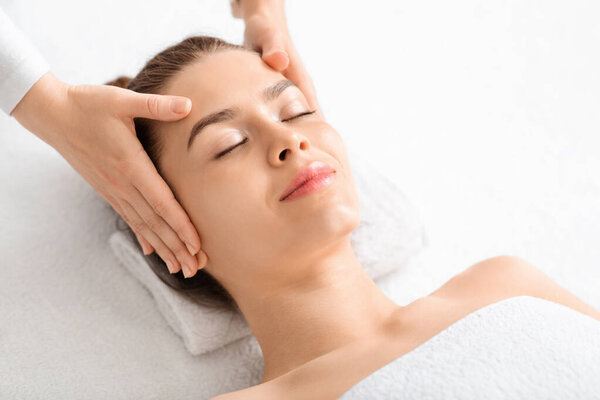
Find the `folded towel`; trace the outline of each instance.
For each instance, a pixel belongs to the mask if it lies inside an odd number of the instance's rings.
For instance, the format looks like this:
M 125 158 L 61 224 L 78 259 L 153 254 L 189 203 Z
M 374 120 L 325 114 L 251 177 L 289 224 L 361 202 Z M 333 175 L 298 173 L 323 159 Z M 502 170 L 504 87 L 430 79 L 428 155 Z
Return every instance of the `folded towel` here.
M 397 186 L 365 159 L 348 149 L 359 198 L 361 213 L 361 221 L 351 235 L 352 245 L 366 272 L 372 279 L 376 280 L 403 266 L 427 244 L 424 228 L 417 210 L 408 200 Z M 170 288 L 158 278 L 146 260 L 138 245 L 126 232 L 116 231 L 110 237 L 109 242 L 116 256 L 132 275 L 138 279 L 150 292 L 154 298 L 160 311 L 176 333 L 182 337 L 186 347 L 190 353 L 197 355 L 212 351 L 251 334 L 251 330 L 242 314 L 238 312 L 220 310 L 202 305 L 190 294 Z
M 489 305 L 466 316 L 416 348 L 376 371 L 344 393 L 340 399 L 346 400 L 367 399 L 462 399 L 600 399 L 600 321 L 565 306 L 547 300 L 529 296 L 517 296 Z

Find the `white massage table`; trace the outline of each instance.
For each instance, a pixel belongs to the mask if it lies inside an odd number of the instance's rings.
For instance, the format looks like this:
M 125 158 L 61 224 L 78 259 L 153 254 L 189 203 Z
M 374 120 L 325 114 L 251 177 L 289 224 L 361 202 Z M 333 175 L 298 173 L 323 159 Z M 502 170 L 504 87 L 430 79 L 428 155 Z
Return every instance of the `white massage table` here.
M 422 213 L 430 245 L 383 289 L 400 305 L 426 295 L 469 266 L 485 258 L 503 254 L 523 257 L 596 309 L 600 309 L 600 91 L 597 17 L 600 5 L 592 0 L 571 2 L 547 1 L 494 3 L 433 1 L 429 2 L 333 2 L 288 0 L 289 25 L 296 45 L 312 75 L 326 116 L 348 143 L 368 155 L 391 176 Z M 206 399 L 228 389 L 233 382 L 253 382 L 260 377 L 260 353 L 240 359 L 241 349 L 234 343 L 227 348 L 198 358 L 189 354 L 157 309 L 151 296 L 116 260 L 107 241 L 114 228 L 114 215 L 106 202 L 57 152 L 21 127 L 15 120 L 0 114 L 0 399 Z M 213 34 L 240 43 L 244 22 L 231 18 L 227 1 L 134 2 L 0 1 L 0 6 L 29 35 L 61 79 L 71 83 L 101 84 L 122 74 L 133 76 L 153 54 L 191 34 Z

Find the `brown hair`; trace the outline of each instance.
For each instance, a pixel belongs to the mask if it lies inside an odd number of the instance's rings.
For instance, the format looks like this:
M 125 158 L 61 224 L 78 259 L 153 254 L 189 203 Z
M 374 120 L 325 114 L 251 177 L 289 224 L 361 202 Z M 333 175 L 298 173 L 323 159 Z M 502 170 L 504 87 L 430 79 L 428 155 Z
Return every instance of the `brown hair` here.
M 229 43 L 218 38 L 209 36 L 192 36 L 162 51 L 149 60 L 141 70 L 133 79 L 123 76 L 105 84 L 132 90 L 139 93 L 160 94 L 169 80 L 186 66 L 198 60 L 203 56 L 224 50 L 233 49 L 252 51 L 242 46 Z M 163 260 L 154 252 L 145 257 L 153 271 L 165 284 L 177 290 L 181 290 L 191 294 L 200 304 L 218 308 L 222 308 L 239 311 L 239 308 L 231 295 L 212 275 L 203 269 L 198 270 L 192 278 L 184 278 L 182 271 L 172 275 Z M 143 118 L 133 118 L 137 137 L 161 176 L 160 159 L 163 146 L 162 138 L 158 133 L 152 120 Z M 133 243 L 138 243 L 135 234 L 123 219 L 119 217 L 116 222 L 118 230 L 125 230 L 129 232 L 129 236 Z M 177 197 L 172 185 L 163 177 L 173 193 Z M 125 225 L 123 229 L 118 227 L 119 222 Z

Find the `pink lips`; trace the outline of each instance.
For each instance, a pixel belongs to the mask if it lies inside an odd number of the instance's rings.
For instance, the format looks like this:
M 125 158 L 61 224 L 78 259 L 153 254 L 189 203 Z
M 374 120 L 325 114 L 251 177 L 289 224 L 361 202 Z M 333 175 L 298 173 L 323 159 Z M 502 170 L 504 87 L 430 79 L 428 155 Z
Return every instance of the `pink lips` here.
M 292 180 L 280 198 L 280 201 L 282 201 L 300 196 L 304 194 L 310 193 L 328 185 L 333 181 L 335 170 L 325 163 L 320 161 L 314 161 L 300 171 Z

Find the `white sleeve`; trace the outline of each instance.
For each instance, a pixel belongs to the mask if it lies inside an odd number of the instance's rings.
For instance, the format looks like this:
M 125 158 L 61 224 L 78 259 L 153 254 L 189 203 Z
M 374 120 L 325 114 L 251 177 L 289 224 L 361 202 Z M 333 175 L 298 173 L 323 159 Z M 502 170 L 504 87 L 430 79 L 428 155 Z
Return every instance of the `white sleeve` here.
M 5 113 L 10 115 L 14 108 L 30 89 L 44 74 L 50 70 L 48 63 L 19 28 L 18 29 L 0 7 L 0 107 Z

